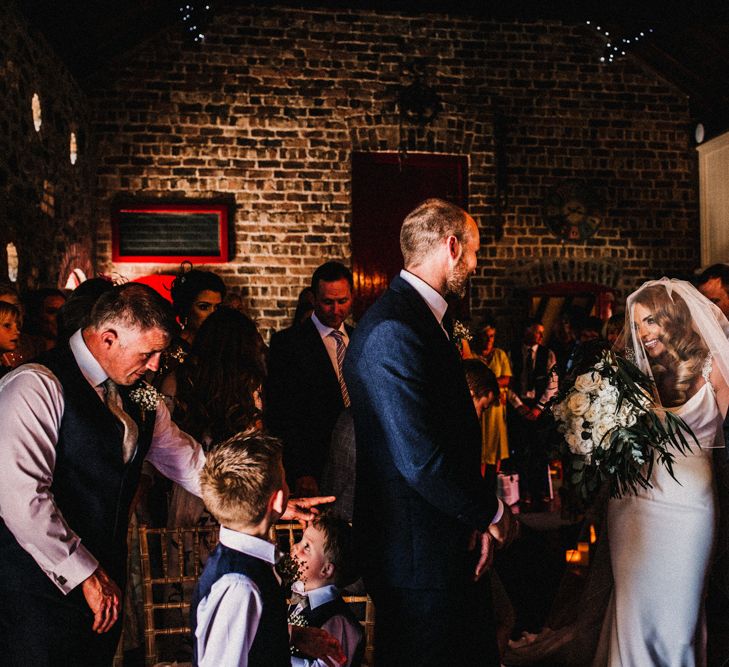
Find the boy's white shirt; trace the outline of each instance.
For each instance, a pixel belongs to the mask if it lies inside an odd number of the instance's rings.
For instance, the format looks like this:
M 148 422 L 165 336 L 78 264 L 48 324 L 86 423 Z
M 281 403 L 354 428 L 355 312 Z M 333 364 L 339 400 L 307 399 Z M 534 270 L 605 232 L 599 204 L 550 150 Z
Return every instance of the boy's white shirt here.
M 347 657 L 346 667 L 350 666 L 361 637 L 364 642 L 364 638 L 343 615 L 335 615 L 323 624 L 322 628 L 339 641 L 343 652 Z M 309 599 L 309 606 L 314 609 L 333 600 L 340 595 L 339 589 L 334 585 L 325 585 L 316 589 L 305 591 L 303 582 L 297 580 L 292 586 L 292 591 L 301 595 L 306 595 Z M 328 667 L 324 661 L 297 657 L 292 656 L 291 663 L 293 667 Z M 293 612 L 298 612 L 298 606 Z
M 198 605 L 195 638 L 197 645 L 199 667 L 248 667 L 248 655 L 260 621 L 263 603 L 260 591 L 254 582 L 247 576 L 239 573 L 228 573 L 214 583 L 209 593 Z M 274 565 L 281 555 L 273 544 L 265 540 L 220 526 L 220 542 L 227 547 L 259 559 L 269 564 L 275 573 Z

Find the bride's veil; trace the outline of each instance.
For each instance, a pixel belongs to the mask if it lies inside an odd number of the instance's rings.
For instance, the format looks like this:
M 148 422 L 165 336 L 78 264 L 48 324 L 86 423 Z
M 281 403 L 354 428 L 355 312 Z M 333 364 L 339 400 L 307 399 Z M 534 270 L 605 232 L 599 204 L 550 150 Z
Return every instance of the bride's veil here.
M 692 345 L 687 347 L 694 351 L 701 350 L 701 362 L 708 354 L 714 371 L 713 382 L 722 415 L 726 415 L 729 401 L 729 394 L 721 389 L 729 387 L 729 323 L 718 307 L 704 296 L 689 283 L 681 280 L 664 278 L 645 283 L 627 298 L 624 329 L 614 349 L 619 354 L 631 361 L 644 373 L 655 380 L 650 360 L 640 339 L 635 321 L 635 310 L 637 303 L 648 304 L 659 324 L 672 330 L 673 337 L 685 340 L 692 336 Z M 657 392 L 654 397 L 660 406 L 661 400 Z M 689 354 L 684 349 L 676 354 Z M 716 446 L 723 446 L 723 439 L 721 445 L 718 441 Z

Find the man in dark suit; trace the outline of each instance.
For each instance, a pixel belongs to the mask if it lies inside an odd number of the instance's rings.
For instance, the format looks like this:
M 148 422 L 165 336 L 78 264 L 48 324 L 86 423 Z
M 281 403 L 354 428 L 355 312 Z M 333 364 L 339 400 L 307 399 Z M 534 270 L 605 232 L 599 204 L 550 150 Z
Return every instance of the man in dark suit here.
M 400 236 L 405 268 L 359 323 L 346 357 L 345 376 L 351 396 L 357 446 L 357 474 L 353 525 L 367 589 L 373 597 L 377 612 L 377 665 L 498 665 L 493 634 L 488 632 L 490 612 L 484 599 L 485 587 L 475 583 L 491 561 L 495 546 L 510 541 L 515 525 L 508 509 L 500 503 L 480 475 L 481 433 L 457 350 L 448 332 L 445 295 L 463 296 L 468 277 L 475 269 L 480 234 L 474 220 L 459 207 L 433 198 L 419 205 L 404 221 Z
M 542 414 L 545 406 L 558 392 L 558 380 L 555 369 L 556 358 L 553 352 L 542 344 L 544 336 L 544 325 L 536 318 L 528 318 L 524 324 L 522 342 L 511 350 L 512 379 L 511 408 L 508 413 L 509 436 L 513 462 L 520 476 L 519 481 L 522 508 L 542 512 L 546 507 L 545 501 L 549 493 L 548 456 L 549 438 L 543 431 Z
M 276 333 L 270 338 L 269 375 L 266 390 L 266 425 L 270 432 L 284 440 L 284 465 L 295 495 L 318 495 L 322 471 L 329 449 L 333 427 L 339 415 L 350 404 L 341 368 L 352 328 L 343 323 L 352 310 L 352 274 L 342 263 L 330 261 L 317 268 L 313 275 L 311 284 L 315 297 L 313 315 L 299 325 Z

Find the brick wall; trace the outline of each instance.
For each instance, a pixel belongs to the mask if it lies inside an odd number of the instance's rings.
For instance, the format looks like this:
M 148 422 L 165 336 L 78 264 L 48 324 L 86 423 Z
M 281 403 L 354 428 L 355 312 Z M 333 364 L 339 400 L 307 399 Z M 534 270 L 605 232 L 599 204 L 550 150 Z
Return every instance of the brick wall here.
M 694 150 L 689 146 L 687 100 L 630 57 L 604 67 L 599 61 L 603 45 L 587 27 L 548 22 L 508 23 L 434 15 L 414 16 L 351 10 L 334 11 L 246 7 L 219 11 L 202 45 L 188 45 L 174 28 L 125 57 L 93 95 L 99 155 L 99 262 L 103 269 L 131 276 L 172 268 L 164 265 L 111 264 L 108 210 L 112 198 L 120 194 L 144 197 L 235 197 L 236 257 L 218 269 L 228 284 L 240 290 L 264 330 L 283 326 L 292 315 L 295 297 L 319 262 L 349 256 L 350 158 L 352 151 L 397 151 L 401 139 L 396 104 L 396 87 L 408 82 L 407 69 L 416 66 L 443 101 L 443 113 L 428 127 L 403 126 L 408 150 L 469 155 L 470 210 L 483 230 L 480 265 L 472 287 L 472 311 L 490 308 L 499 316 L 526 309 L 525 293 L 517 281 L 523 267 L 541 259 L 616 262 L 622 290 L 662 273 L 686 274 L 698 264 L 698 218 Z M 607 202 L 606 220 L 598 234 L 589 241 L 561 243 L 542 221 L 542 202 L 548 188 L 564 177 L 587 180 Z M 493 128 L 496 113 L 503 118 L 507 201 L 501 213 L 495 209 L 497 165 Z
M 28 28 L 11 2 L 0 3 L 0 141 L 0 281 L 8 279 L 6 246 L 10 241 L 16 245 L 19 260 L 18 283 L 19 288 L 64 285 L 72 268 L 80 268 L 88 274 L 92 273 L 96 229 L 92 194 L 95 172 L 89 135 L 88 102 L 76 83 L 41 36 Z M 33 93 L 39 96 L 42 114 L 41 131 L 35 131 L 31 109 Z M 72 165 L 69 157 L 71 131 L 77 134 L 79 152 L 76 164 Z

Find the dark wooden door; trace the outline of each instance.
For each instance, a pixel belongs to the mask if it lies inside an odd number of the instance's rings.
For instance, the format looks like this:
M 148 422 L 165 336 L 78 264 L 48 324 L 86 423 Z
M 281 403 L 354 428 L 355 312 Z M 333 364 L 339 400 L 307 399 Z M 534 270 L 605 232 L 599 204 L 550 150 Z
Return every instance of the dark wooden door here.
M 399 243 L 400 228 L 406 215 L 425 199 L 435 197 L 445 199 L 467 209 L 468 191 L 468 157 L 430 154 L 410 154 L 402 160 L 395 153 L 354 153 L 352 159 L 352 220 L 351 231 L 354 284 L 354 316 L 357 320 L 385 289 L 391 280 L 404 266 Z

